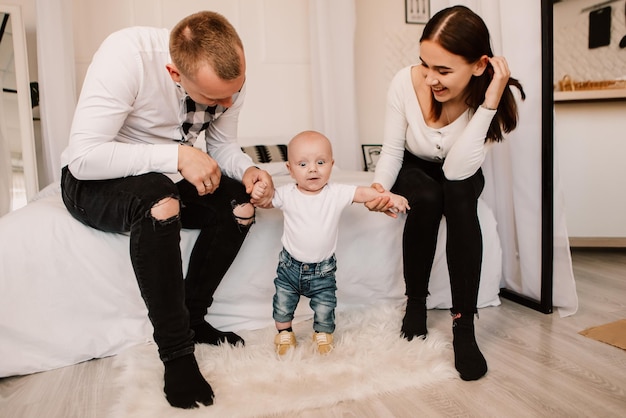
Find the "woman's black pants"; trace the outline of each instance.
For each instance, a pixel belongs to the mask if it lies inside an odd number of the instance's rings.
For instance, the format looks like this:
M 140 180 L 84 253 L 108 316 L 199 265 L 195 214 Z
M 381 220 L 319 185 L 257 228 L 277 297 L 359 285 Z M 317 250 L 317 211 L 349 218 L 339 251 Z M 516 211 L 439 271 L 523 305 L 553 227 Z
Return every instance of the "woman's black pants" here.
M 482 236 L 477 211 L 477 203 L 484 186 L 484 179 L 481 168 L 469 178 L 458 181 L 452 181 L 445 178 L 441 163 L 425 161 L 405 151 L 403 165 L 391 190 L 407 198 L 411 209 L 408 213 L 403 234 L 403 264 L 406 287 L 406 295 L 411 298 L 426 298 L 428 294 L 428 286 L 435 253 L 440 222 L 445 216 L 447 229 L 446 244 L 446 254 L 450 279 L 452 299 L 452 313 L 476 313 L 476 309 L 482 259 Z

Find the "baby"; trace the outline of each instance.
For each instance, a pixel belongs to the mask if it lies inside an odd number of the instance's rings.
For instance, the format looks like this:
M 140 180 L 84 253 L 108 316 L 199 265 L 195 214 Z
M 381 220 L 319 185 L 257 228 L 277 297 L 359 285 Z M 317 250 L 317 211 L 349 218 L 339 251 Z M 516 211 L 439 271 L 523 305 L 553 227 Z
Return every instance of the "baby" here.
M 409 208 L 407 199 L 387 191 L 381 193 L 370 187 L 341 184 L 329 182 L 334 162 L 331 144 L 327 137 L 316 131 L 304 131 L 292 138 L 288 145 L 288 160 L 286 166 L 295 182 L 275 188 L 271 206 L 282 210 L 284 215 L 284 229 L 281 241 L 284 247 L 279 256 L 273 301 L 273 315 L 278 333 L 275 338 L 276 351 L 281 356 L 296 345 L 296 338 L 292 328 L 294 313 L 301 296 L 310 297 L 310 306 L 314 312 L 313 339 L 319 353 L 326 354 L 333 349 L 333 333 L 335 328 L 336 286 L 335 276 L 336 266 L 335 252 L 338 235 L 338 224 L 342 211 L 352 203 L 365 203 L 380 197 L 388 197 L 393 205 L 389 212 L 392 217 L 397 217 L 397 213 L 405 213 Z M 268 185 L 257 181 L 251 194 L 253 198 L 262 195 Z

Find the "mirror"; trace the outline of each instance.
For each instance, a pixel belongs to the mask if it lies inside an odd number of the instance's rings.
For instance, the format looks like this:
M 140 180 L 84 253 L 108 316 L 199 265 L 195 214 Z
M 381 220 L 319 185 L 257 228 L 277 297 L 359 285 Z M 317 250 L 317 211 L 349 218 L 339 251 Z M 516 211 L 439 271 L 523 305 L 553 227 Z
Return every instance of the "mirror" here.
M 33 123 L 33 117 L 24 26 L 20 7 L 15 5 L 0 5 L 0 85 L 2 89 L 2 100 L 0 100 L 0 215 L 23 206 L 38 192 L 38 182 Z

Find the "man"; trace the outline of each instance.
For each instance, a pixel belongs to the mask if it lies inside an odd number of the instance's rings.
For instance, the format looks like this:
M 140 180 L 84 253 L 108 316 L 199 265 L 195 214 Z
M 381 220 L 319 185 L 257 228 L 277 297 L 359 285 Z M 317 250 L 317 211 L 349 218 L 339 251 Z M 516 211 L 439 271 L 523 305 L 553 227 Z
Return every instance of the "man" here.
M 86 76 L 73 121 L 69 146 L 63 153 L 62 192 L 64 203 L 73 216 L 88 226 L 110 232 L 129 232 L 131 262 L 154 329 L 154 338 L 165 367 L 165 396 L 172 406 L 187 408 L 213 404 L 213 390 L 200 373 L 193 353 L 195 343 L 244 343 L 237 334 L 217 330 L 203 320 L 214 292 L 234 259 L 254 219 L 255 206 L 266 207 L 271 201 L 273 187 L 271 175 L 255 167 L 236 142 L 238 117 L 245 93 L 245 60 L 242 42 L 231 24 L 222 16 L 213 12 L 199 12 L 185 18 L 171 30 L 142 27 L 127 28 L 110 35 L 95 54 Z M 184 279 L 179 242 L 182 227 L 201 230 L 190 257 L 187 275 Z M 271 186 L 261 198 L 251 200 L 249 194 L 257 181 L 268 182 Z M 206 152 L 193 146 L 201 131 L 205 134 Z

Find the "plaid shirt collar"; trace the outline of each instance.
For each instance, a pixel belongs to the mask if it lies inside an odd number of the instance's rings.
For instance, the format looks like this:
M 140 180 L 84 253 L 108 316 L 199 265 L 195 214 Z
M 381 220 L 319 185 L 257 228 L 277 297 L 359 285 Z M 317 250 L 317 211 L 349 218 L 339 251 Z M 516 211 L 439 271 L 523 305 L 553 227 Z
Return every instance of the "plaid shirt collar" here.
M 184 95 L 181 100 L 181 112 L 185 117 L 180 127 L 181 137 L 180 142 L 193 144 L 201 132 L 207 129 L 213 121 L 217 120 L 228 108 L 220 105 L 208 106 L 194 102 L 188 94 L 183 90 L 181 85 L 176 85 L 183 91 Z M 238 99 L 239 91 L 233 95 L 232 100 L 234 102 Z

